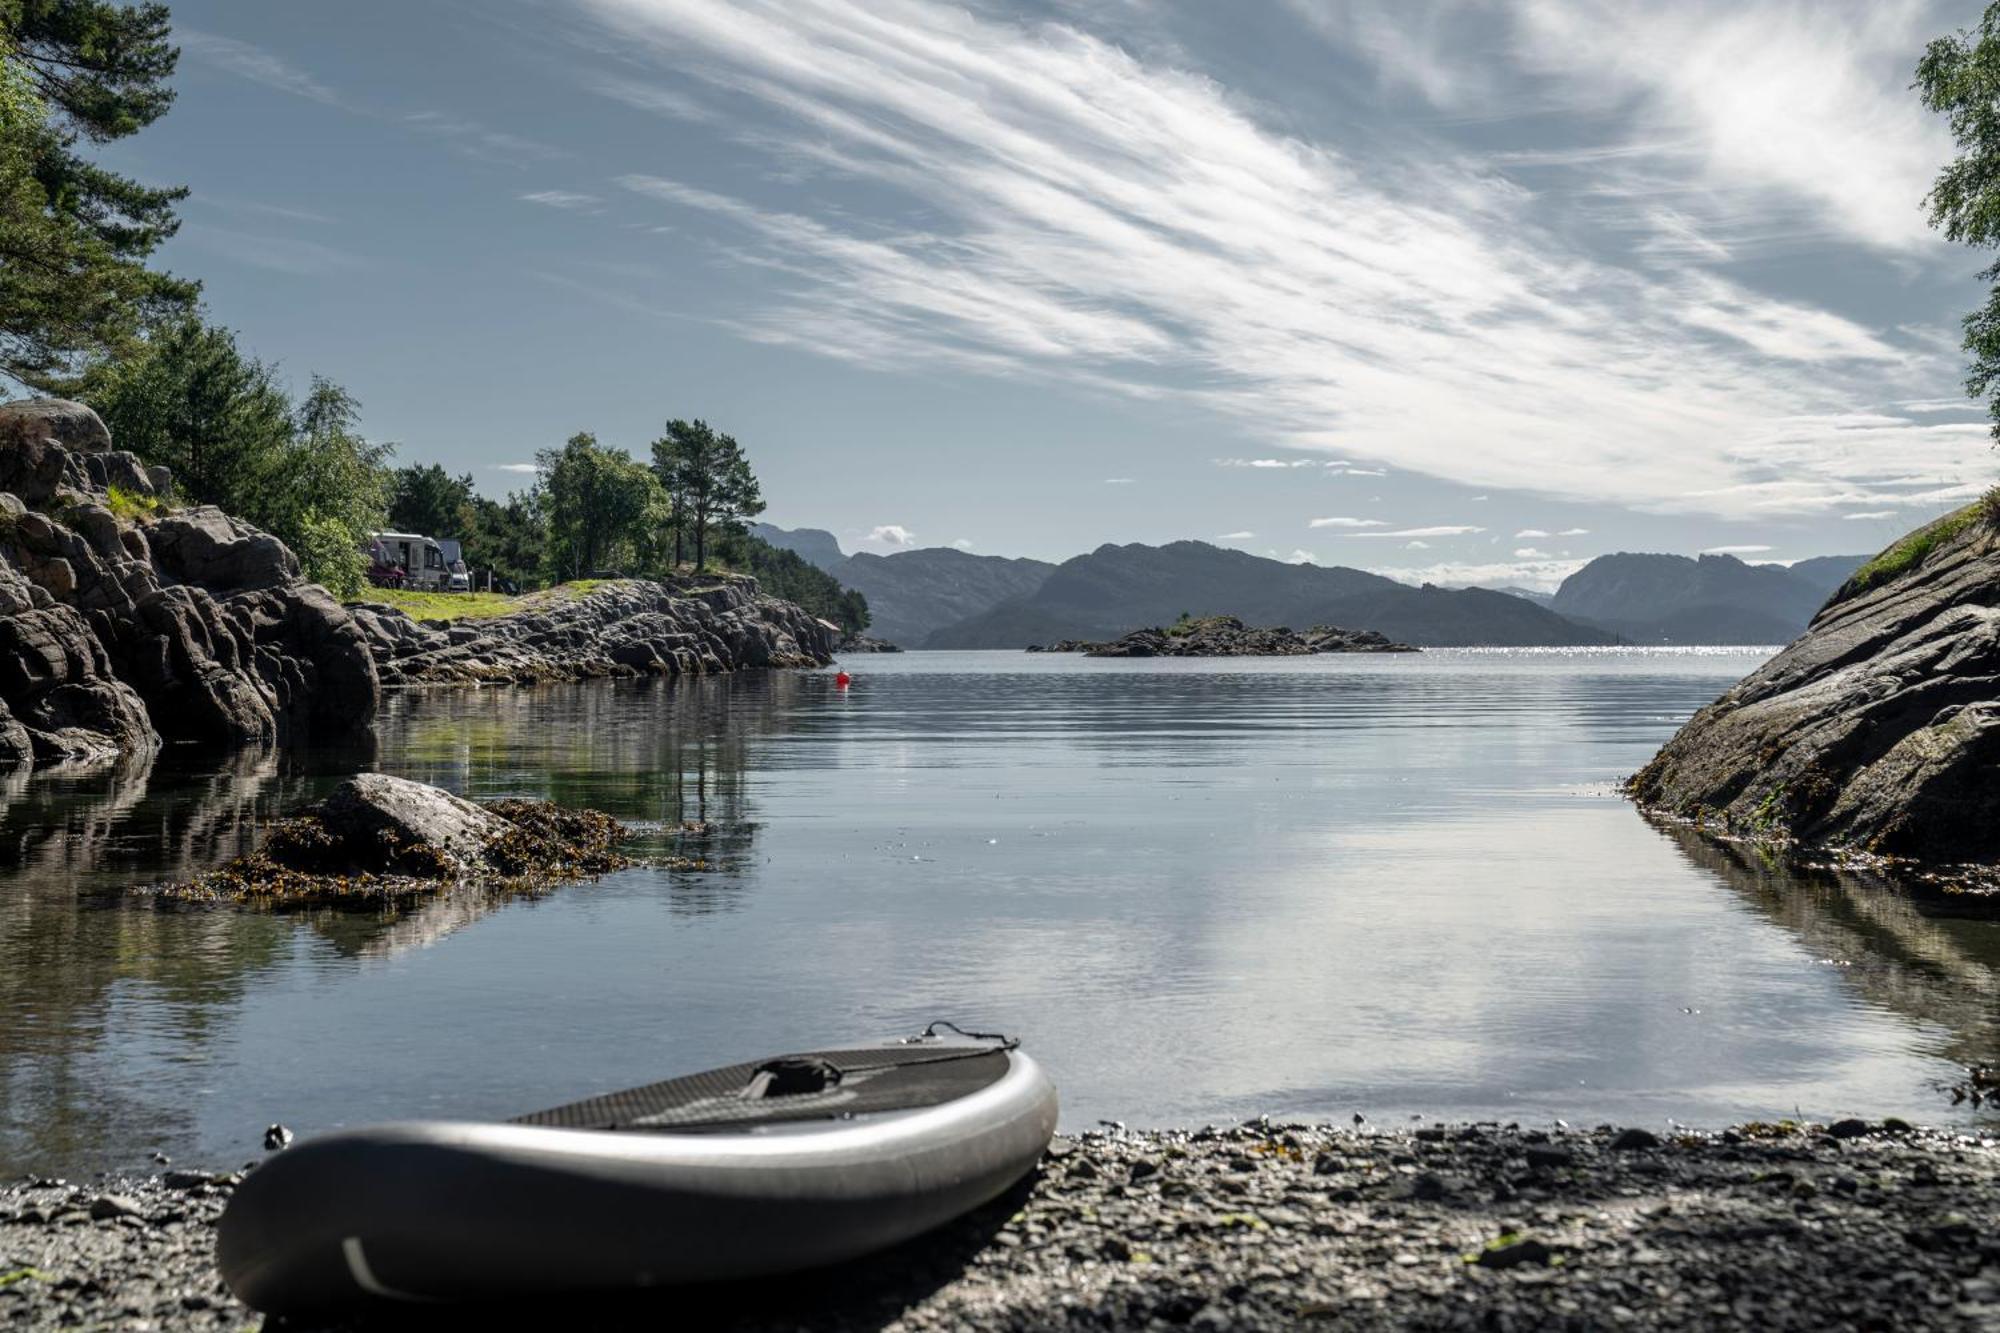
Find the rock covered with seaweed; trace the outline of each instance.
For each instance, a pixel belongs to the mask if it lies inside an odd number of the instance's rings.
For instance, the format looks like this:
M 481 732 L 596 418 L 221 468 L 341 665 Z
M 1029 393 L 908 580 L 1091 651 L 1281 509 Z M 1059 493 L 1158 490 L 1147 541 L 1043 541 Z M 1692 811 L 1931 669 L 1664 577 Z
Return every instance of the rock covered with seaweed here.
M 2000 860 L 2000 536 L 1990 502 L 1980 502 L 1912 533 L 1858 571 L 1814 618 L 1804 635 L 1689 721 L 1628 786 L 1641 804 L 1726 834 L 1917 862 L 1992 866 Z
M 105 761 L 151 748 L 164 739 L 234 746 L 347 735 L 368 725 L 380 693 L 372 661 L 352 619 L 323 589 L 302 579 L 297 559 L 278 539 L 211 506 L 171 507 L 168 474 L 114 448 L 107 429 L 88 406 L 45 398 L 0 405 L 0 770 L 62 762 Z
M 529 891 L 604 874 L 631 864 L 618 848 L 631 834 L 616 820 L 600 811 L 567 809 L 548 802 L 513 800 L 476 804 L 434 786 L 372 772 L 348 779 L 316 805 L 276 825 L 257 849 L 191 881 L 156 891 L 178 900 L 251 902 L 282 906 L 364 905 L 437 895 L 465 885 Z

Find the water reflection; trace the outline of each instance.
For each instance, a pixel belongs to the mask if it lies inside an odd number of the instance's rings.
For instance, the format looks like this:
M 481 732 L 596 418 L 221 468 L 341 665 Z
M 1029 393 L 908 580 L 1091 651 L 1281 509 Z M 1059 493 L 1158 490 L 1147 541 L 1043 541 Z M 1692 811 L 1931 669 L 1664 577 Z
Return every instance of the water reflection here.
M 1830 969 L 1868 1005 L 1900 1014 L 1941 1034 L 1936 1053 L 1962 1067 L 2000 1063 L 2000 927 L 1986 913 L 1969 915 L 1963 905 L 1936 901 L 1872 872 L 1801 868 L 1772 850 L 1714 839 L 1665 818 L 1646 816 L 1690 863 L 1712 874 L 1767 919 L 1795 935 L 1814 960 Z
M 1147 663 L 927 653 L 859 665 L 851 692 L 815 674 L 398 694 L 384 707 L 377 751 L 276 755 L 9 781 L 0 788 L 0 1172 L 143 1165 L 147 1147 L 218 1165 L 240 1160 L 273 1118 L 306 1132 L 390 1115 L 497 1115 L 767 1050 L 954 1016 L 1025 1031 L 1062 1083 L 1067 1116 L 1175 1123 L 1277 1112 L 1731 1119 L 1792 1113 L 1951 1114 L 1933 1086 L 1958 1064 L 1994 1058 L 1995 925 L 1935 919 L 1865 879 L 1801 877 L 1671 829 L 1656 835 L 1609 788 L 1752 661 L 1690 654 L 1431 654 L 1391 659 Z M 707 860 L 705 872 L 643 867 L 529 900 L 454 899 L 381 915 L 137 909 L 112 895 L 133 882 L 182 877 L 245 849 L 256 828 L 367 765 L 484 798 L 525 797 L 603 808 L 642 831 L 641 853 Z

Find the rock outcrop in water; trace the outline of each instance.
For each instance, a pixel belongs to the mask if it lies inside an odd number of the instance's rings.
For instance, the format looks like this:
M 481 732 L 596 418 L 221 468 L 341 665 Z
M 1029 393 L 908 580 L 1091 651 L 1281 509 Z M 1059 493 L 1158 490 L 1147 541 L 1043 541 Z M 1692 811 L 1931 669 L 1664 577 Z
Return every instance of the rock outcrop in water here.
M 1079 652 L 1091 657 L 1182 657 L 1281 656 L 1368 652 L 1416 652 L 1415 648 L 1399 644 L 1374 631 L 1354 631 L 1320 624 L 1298 633 L 1287 627 L 1252 628 L 1233 616 L 1214 616 L 1182 622 L 1171 627 L 1139 629 L 1110 642 L 1064 640 L 1048 646 L 1030 645 L 1027 652 Z
M 1982 504 L 1948 517 L 1906 538 L 1863 569 L 1834 595 L 1796 642 L 1695 716 L 1628 785 L 1640 803 L 1728 834 L 1934 863 L 2000 862 L 2000 536 Z
M 297 560 L 279 540 L 208 505 L 172 510 L 167 503 L 168 474 L 114 448 L 105 426 L 88 407 L 60 399 L 0 404 L 0 770 L 69 761 L 100 761 L 151 748 L 162 739 L 240 746 L 348 734 L 368 724 L 379 700 L 377 678 L 365 644 L 350 617 L 324 590 L 301 579 Z
M 415 685 L 544 682 L 655 675 L 709 674 L 747 668 L 823 666 L 831 662 L 839 630 L 790 602 L 761 594 L 753 578 L 721 574 L 682 577 L 669 582 L 615 579 L 580 595 L 566 587 L 525 598 L 517 612 L 485 619 L 417 621 L 391 606 L 363 603 L 350 606 L 385 685 Z
M 369 772 L 346 780 L 320 803 L 275 826 L 258 849 L 188 883 L 165 888 L 167 896 L 192 900 L 228 900 L 289 905 L 367 906 L 407 898 L 433 896 L 462 885 L 532 890 L 605 873 L 630 864 L 616 847 L 630 835 L 614 818 L 597 811 L 564 809 L 546 802 L 510 801 L 476 804 L 434 786 Z

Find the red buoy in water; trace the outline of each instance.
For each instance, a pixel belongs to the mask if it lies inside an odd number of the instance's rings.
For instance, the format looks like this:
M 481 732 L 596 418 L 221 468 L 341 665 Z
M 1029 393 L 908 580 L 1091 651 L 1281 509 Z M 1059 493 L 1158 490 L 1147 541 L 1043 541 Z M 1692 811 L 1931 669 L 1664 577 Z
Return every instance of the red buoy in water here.
M 846 689 L 851 683 L 851 676 L 845 670 L 841 670 L 836 676 L 835 681 L 837 688 Z

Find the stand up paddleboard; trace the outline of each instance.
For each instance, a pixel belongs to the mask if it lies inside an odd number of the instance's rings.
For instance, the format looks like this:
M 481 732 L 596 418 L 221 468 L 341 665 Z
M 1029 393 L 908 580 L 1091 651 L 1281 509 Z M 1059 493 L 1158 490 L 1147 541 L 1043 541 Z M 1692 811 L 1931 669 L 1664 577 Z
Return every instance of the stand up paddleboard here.
M 221 1220 L 218 1246 L 221 1275 L 244 1302 L 266 1312 L 308 1309 L 372 1298 L 455 1301 L 580 1289 L 618 1289 L 763 1276 L 836 1263 L 882 1249 L 940 1225 L 998 1196 L 1034 1167 L 1055 1129 L 1058 1097 L 1040 1067 L 1006 1038 L 938 1031 L 939 1023 L 921 1037 L 752 1061 L 585 1100 L 503 1122 L 410 1122 L 332 1134 L 293 1146 L 246 1176 Z

